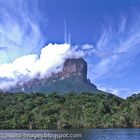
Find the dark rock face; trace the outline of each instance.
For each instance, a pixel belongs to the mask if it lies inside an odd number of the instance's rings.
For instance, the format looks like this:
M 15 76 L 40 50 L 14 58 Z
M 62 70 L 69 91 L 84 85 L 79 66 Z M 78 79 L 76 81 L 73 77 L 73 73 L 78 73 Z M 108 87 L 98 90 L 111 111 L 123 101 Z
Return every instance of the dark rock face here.
M 52 76 L 48 78 L 40 79 L 34 79 L 22 84 L 18 84 L 16 87 L 16 88 L 11 89 L 12 92 L 17 92 L 21 91 L 28 92 L 40 92 L 44 93 L 57 92 L 63 93 L 74 92 L 82 93 L 83 92 L 92 92 L 97 91 L 97 87 L 93 84 L 91 83 L 89 79 L 87 79 L 87 64 L 85 60 L 81 58 L 77 59 L 71 58 L 73 59 L 67 59 L 64 64 L 62 72 L 60 72 L 56 74 L 52 74 Z
M 51 74 L 53 75 L 49 78 L 53 79 L 62 80 L 73 77 L 73 79 L 79 81 L 77 80 L 86 81 L 87 79 L 87 64 L 85 60 L 81 58 L 77 59 L 67 59 L 64 64 L 63 67 L 63 68 L 62 72 L 61 72 L 57 74 Z
M 78 80 L 86 81 L 87 79 L 87 63 L 83 60 L 85 59 L 80 58 L 78 59 L 68 59 L 65 61 L 62 73 L 63 78 L 66 78 L 72 76 L 76 76 L 74 77 L 80 79 Z

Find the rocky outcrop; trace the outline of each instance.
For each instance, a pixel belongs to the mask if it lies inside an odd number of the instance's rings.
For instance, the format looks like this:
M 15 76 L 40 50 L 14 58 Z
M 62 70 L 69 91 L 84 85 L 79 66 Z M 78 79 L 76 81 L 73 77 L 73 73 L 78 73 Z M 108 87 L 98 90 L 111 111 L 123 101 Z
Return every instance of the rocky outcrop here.
M 91 83 L 89 79 L 87 79 L 87 65 L 86 61 L 82 58 L 75 59 L 73 58 L 71 59 L 67 59 L 64 63 L 62 71 L 56 74 L 52 74 L 49 78 L 37 79 L 37 78 L 21 84 L 19 82 L 18 84 L 15 88 L 11 89 L 14 92 L 24 91 L 25 92 L 40 92 L 44 93 L 57 92 L 64 93 L 71 92 L 73 92 L 71 91 L 80 93 L 85 92 L 92 92 L 97 91 L 97 87 L 93 84 Z
M 84 81 L 88 80 L 87 79 L 87 65 L 86 61 L 83 60 L 85 59 L 80 58 L 78 59 L 68 59 L 65 61 L 62 73 L 62 78 L 67 78 L 71 76 L 73 76 L 78 79 Z
M 63 69 L 60 73 L 55 74 L 51 74 L 53 75 L 49 78 L 52 79 L 62 80 L 73 77 L 73 79 L 79 81 L 77 80 L 83 81 L 87 81 L 87 65 L 86 61 L 82 58 L 77 59 L 71 58 L 73 59 L 68 59 L 64 62 Z

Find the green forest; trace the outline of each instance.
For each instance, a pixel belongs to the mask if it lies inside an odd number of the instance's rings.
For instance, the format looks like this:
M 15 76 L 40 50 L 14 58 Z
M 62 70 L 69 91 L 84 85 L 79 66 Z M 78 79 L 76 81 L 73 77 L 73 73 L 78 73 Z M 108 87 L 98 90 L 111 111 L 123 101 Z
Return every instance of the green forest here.
M 48 94 L 34 93 L 27 94 L 23 93 L 15 93 L 17 94 L 10 93 L 6 93 L 0 92 L 0 129 L 67 129 L 80 128 L 78 129 L 85 128 L 131 128 L 136 127 L 136 128 L 140 127 L 140 94 L 135 94 L 131 96 L 126 99 L 123 99 L 114 95 L 107 93 L 106 94 L 102 93 L 85 93 L 79 94 L 73 93 L 64 94 L 52 93 Z

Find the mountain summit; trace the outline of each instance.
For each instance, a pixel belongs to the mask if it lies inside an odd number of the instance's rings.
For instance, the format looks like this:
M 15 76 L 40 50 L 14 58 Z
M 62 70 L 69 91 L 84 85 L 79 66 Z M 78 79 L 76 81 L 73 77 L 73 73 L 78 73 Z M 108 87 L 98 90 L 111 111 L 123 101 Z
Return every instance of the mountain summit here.
M 61 93 L 76 92 L 80 93 L 85 92 L 93 92 L 97 91 L 97 87 L 93 84 L 91 83 L 89 79 L 87 79 L 87 65 L 86 61 L 82 58 L 77 58 L 79 59 L 70 58 L 72 59 L 67 59 L 64 63 L 62 71 L 56 74 L 52 74 L 49 78 L 37 79 L 33 79 L 27 82 L 22 84 L 18 83 L 16 86 L 9 91 L 16 92 L 22 91 L 25 92 L 37 92 L 46 93 L 57 92 Z

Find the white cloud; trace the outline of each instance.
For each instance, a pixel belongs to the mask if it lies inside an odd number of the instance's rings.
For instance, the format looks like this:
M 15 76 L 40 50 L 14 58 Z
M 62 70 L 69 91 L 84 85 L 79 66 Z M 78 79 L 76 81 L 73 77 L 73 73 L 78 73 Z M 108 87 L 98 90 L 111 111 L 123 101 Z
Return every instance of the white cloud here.
M 83 50 L 92 49 L 94 48 L 94 46 L 90 44 L 86 44 L 82 45 L 82 48 Z
M 14 61 L 12 63 L 8 63 L 0 65 L 0 80 L 1 78 L 0 85 L 0 89 L 3 89 L 8 88 L 12 86 L 21 81 L 24 82 L 36 77 L 36 76 L 40 76 L 37 78 L 42 78 L 51 76 L 52 73 L 57 73 L 61 71 L 63 66 L 63 64 L 67 58 L 78 58 L 83 56 L 84 54 L 81 50 L 73 49 L 78 47 L 69 48 L 72 47 L 68 44 L 48 44 L 48 45 L 44 47 L 41 51 L 41 52 L 40 56 L 39 56 L 35 54 L 24 56 L 18 58 Z M 7 81 L 5 83 L 5 79 L 6 77 Z

